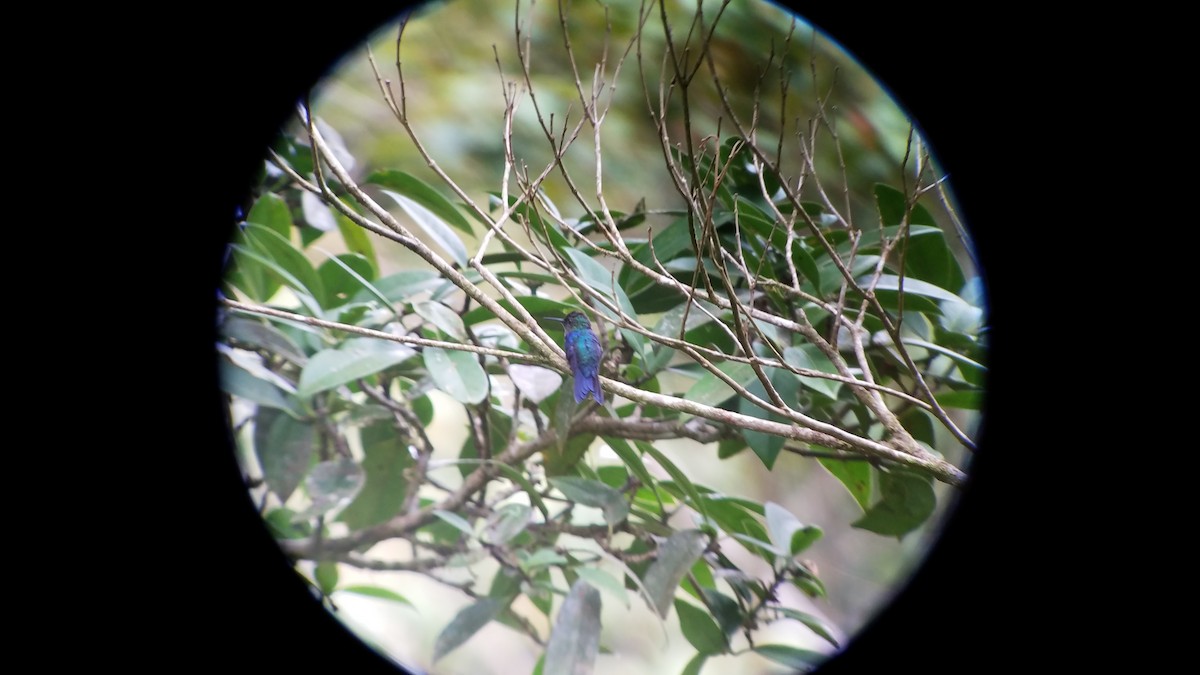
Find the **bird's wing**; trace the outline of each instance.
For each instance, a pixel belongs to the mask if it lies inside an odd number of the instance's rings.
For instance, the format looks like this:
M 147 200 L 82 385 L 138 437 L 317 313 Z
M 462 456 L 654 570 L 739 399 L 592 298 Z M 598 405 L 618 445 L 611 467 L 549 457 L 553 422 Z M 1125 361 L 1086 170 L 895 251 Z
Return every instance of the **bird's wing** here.
M 569 341 L 565 340 L 564 343 L 566 358 L 573 373 L 577 371 L 577 359 L 576 350 L 571 348 Z

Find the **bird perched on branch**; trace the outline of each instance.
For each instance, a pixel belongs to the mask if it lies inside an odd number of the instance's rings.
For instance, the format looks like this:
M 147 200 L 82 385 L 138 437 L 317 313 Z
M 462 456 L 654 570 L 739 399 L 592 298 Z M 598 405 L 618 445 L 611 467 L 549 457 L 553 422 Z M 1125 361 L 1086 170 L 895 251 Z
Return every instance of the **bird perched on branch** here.
M 574 398 L 576 403 L 583 402 L 590 394 L 598 404 L 603 404 L 604 400 L 599 375 L 600 364 L 603 356 L 601 345 L 597 336 L 593 333 L 587 316 L 580 311 L 572 311 L 563 319 L 547 317 L 551 320 L 561 323 L 564 327 L 564 351 L 574 379 Z

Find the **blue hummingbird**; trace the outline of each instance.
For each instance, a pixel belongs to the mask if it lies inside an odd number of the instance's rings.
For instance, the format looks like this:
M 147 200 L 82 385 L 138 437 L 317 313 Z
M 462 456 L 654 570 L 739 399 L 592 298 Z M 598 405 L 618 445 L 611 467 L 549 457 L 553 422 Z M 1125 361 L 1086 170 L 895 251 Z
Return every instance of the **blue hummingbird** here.
M 599 339 L 592 331 L 588 318 L 582 312 L 572 311 L 563 319 L 549 317 L 550 320 L 563 324 L 565 333 L 564 338 L 564 351 L 574 379 L 574 399 L 577 404 L 591 395 L 599 405 L 605 403 L 599 377 L 599 370 L 602 357 L 602 349 Z

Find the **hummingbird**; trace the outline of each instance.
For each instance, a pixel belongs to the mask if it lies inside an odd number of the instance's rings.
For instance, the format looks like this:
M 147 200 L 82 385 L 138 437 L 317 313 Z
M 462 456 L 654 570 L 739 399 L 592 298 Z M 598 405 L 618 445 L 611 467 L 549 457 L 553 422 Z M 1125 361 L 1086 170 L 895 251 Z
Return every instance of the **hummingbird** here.
M 548 317 L 549 320 L 561 323 L 564 327 L 564 351 L 574 379 L 574 398 L 576 403 L 583 402 L 590 394 L 598 404 L 603 404 L 604 400 L 599 377 L 599 370 L 602 357 L 602 350 L 599 339 L 592 331 L 588 318 L 582 312 L 572 311 L 563 319 Z

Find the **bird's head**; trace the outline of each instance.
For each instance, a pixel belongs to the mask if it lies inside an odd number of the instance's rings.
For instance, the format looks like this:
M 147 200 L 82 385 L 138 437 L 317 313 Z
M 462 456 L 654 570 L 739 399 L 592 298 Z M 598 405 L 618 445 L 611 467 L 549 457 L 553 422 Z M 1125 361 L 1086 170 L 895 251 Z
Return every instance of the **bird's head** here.
M 578 330 L 576 329 L 590 330 L 590 323 L 586 315 L 578 311 L 571 311 L 562 321 L 566 330 Z
M 541 317 L 545 320 L 554 322 L 562 325 L 565 331 L 577 330 L 578 329 L 590 330 L 590 323 L 586 315 L 579 311 L 573 311 L 567 314 L 565 318 L 549 317 Z

